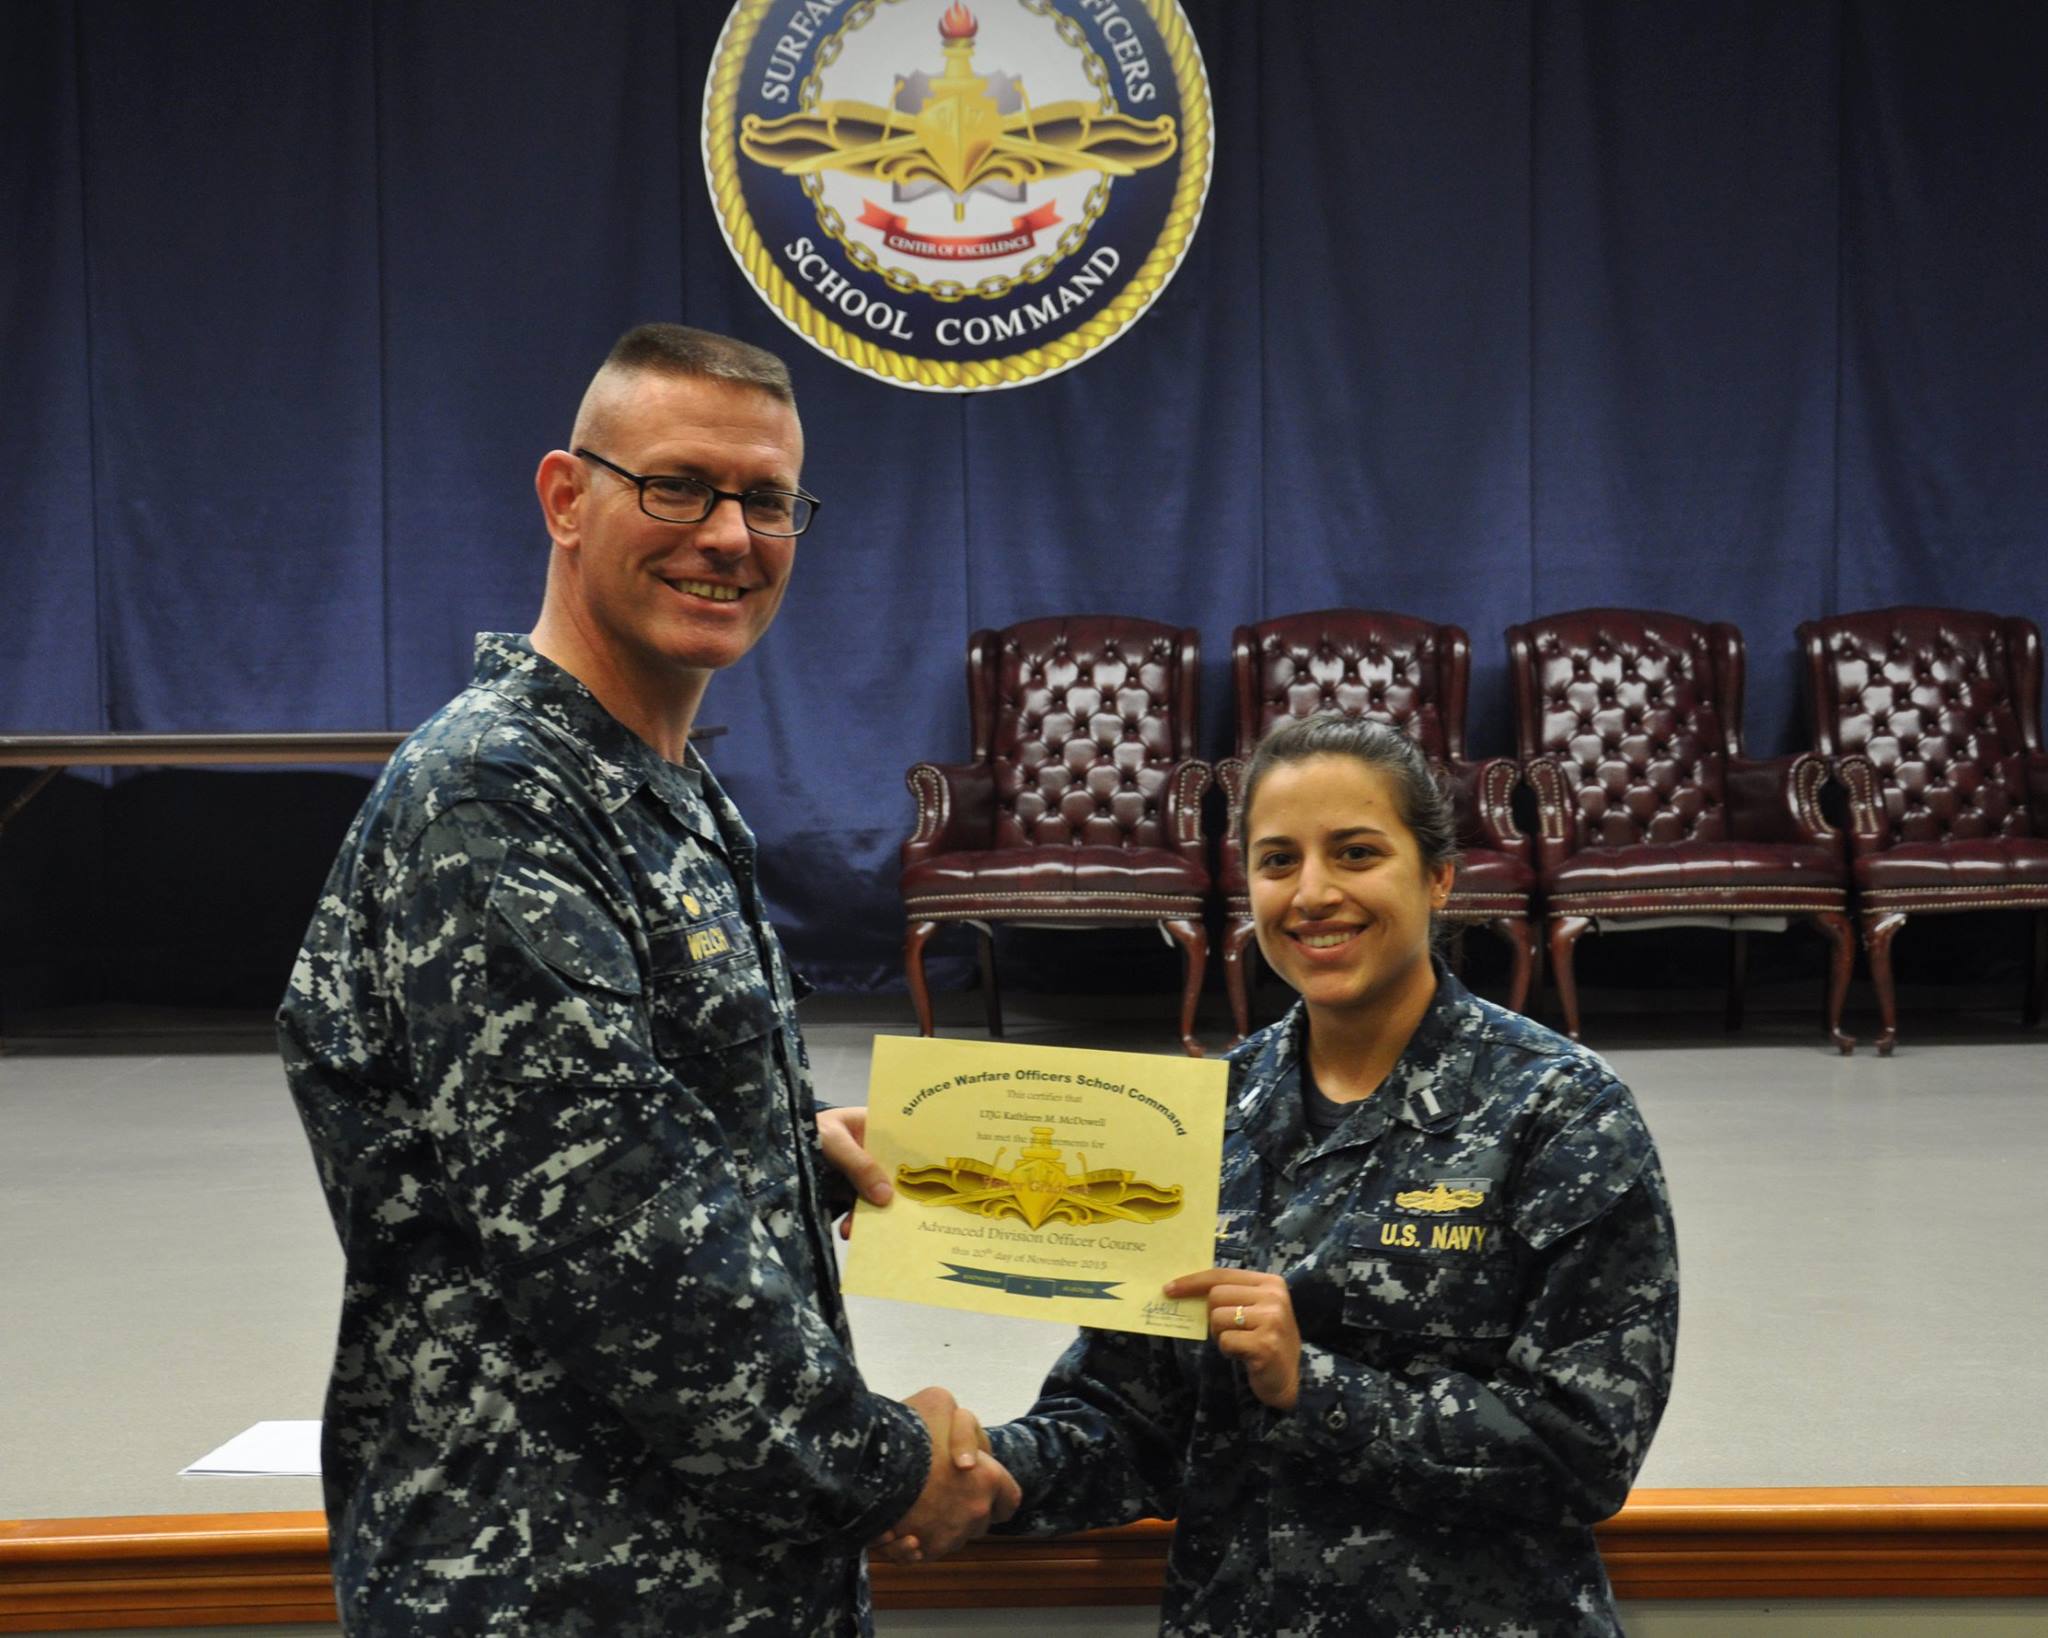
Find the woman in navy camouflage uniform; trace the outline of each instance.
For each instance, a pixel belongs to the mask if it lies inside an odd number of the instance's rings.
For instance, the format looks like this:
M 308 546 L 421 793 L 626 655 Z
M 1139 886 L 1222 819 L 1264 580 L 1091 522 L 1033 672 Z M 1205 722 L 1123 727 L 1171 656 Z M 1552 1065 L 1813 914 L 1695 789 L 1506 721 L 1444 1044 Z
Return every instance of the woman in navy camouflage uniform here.
M 1452 886 L 1457 848 L 1449 806 L 1419 752 L 1395 730 L 1332 713 L 1276 727 L 1248 772 L 1243 833 L 1260 951 L 1301 1000 L 1233 1053 L 1221 1184 L 1218 1267 L 1166 1287 L 1209 1303 L 1209 1343 L 1086 1330 L 1055 1366 L 1029 1416 L 992 1431 L 996 1452 L 1026 1495 L 1009 1533 L 1049 1534 L 1155 1515 L 1177 1518 L 1161 1627 L 1174 1636 L 1618 1633 L 1619 1628 L 1591 1526 L 1619 1509 L 1647 1451 L 1670 1387 L 1678 1311 L 1675 1233 L 1655 1149 L 1628 1090 L 1596 1054 L 1470 993 L 1431 955 L 1431 924 Z

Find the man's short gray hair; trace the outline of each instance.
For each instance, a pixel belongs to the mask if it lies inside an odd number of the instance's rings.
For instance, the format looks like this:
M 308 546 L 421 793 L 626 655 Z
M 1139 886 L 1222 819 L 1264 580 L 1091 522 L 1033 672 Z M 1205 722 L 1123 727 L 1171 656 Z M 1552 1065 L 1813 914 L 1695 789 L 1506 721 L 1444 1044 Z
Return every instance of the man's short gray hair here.
M 621 337 L 605 360 L 604 369 L 698 377 L 751 386 L 794 408 L 795 400 L 790 374 L 784 361 L 768 351 L 729 336 L 672 323 L 658 322 L 639 325 Z

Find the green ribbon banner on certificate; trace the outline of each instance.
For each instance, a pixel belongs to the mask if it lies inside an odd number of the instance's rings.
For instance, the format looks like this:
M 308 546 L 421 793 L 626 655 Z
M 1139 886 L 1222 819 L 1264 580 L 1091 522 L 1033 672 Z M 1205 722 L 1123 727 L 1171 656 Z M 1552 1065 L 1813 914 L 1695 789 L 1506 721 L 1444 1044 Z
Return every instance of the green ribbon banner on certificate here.
M 978 1269 L 945 1262 L 944 1267 L 950 1271 L 941 1279 L 1025 1297 L 1112 1300 L 1110 1294 L 1117 1282 L 1026 1275 Z

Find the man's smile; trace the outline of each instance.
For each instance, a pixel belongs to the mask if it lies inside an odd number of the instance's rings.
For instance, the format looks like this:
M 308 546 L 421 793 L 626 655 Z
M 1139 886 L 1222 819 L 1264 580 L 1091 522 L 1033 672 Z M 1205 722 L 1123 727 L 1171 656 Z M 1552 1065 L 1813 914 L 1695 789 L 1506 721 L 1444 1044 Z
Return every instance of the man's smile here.
M 740 600 L 748 589 L 735 585 L 688 579 L 673 579 L 662 577 L 664 584 L 681 593 L 718 602 L 732 602 Z

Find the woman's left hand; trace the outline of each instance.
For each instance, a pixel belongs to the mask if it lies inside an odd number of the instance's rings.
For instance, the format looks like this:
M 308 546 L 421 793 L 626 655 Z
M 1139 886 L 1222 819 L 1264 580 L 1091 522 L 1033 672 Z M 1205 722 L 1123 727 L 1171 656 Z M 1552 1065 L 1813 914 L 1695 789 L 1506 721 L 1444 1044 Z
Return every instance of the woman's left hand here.
M 1204 1297 L 1209 1305 L 1209 1329 L 1222 1353 L 1245 1363 L 1251 1389 L 1260 1401 L 1277 1410 L 1290 1411 L 1298 1400 L 1301 1338 L 1288 1287 L 1282 1276 L 1239 1269 L 1214 1268 L 1174 1279 L 1163 1288 L 1169 1298 Z

